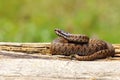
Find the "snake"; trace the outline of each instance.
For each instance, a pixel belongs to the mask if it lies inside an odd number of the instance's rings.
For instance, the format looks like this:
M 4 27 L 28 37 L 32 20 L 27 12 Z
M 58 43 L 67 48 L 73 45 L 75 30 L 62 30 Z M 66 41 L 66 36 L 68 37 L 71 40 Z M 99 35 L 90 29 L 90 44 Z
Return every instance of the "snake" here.
M 83 34 L 72 34 L 59 29 L 55 29 L 55 32 L 59 37 L 52 41 L 50 50 L 52 55 L 60 55 L 71 56 L 75 58 L 76 60 L 83 61 L 90 61 L 98 59 L 101 59 L 109 57 L 114 57 L 115 51 L 114 47 L 112 46 L 113 45 L 107 42 L 102 40 L 89 38 L 89 37 Z

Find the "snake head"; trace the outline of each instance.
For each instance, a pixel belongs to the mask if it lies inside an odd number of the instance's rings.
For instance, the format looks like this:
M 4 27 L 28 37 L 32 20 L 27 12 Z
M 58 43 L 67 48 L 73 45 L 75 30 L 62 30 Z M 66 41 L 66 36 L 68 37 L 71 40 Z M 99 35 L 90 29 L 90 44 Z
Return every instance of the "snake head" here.
M 57 28 L 56 27 L 55 32 L 56 34 L 61 37 L 65 38 L 69 37 L 70 33 L 68 33 L 64 31 Z

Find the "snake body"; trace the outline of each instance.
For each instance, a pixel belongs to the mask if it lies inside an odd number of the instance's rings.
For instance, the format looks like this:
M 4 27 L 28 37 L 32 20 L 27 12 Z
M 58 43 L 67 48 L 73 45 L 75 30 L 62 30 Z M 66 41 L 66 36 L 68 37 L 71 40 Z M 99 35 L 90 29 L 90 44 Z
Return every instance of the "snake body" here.
M 115 50 L 112 45 L 102 40 L 94 39 L 89 39 L 89 37 L 85 35 L 77 34 L 72 34 L 65 32 L 64 31 L 59 29 L 55 29 L 55 32 L 59 37 L 52 42 L 51 49 L 51 54 L 56 55 L 62 55 L 69 56 L 73 55 L 77 60 L 84 61 L 88 61 L 97 59 L 104 58 L 112 56 L 114 56 L 115 52 Z

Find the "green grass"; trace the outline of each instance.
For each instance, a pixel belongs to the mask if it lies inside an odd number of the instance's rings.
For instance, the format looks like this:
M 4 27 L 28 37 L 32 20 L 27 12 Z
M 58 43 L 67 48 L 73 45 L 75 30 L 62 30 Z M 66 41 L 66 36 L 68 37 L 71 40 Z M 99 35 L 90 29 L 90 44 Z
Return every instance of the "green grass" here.
M 72 33 L 76 33 L 85 34 L 91 37 L 94 37 L 102 39 L 112 43 L 119 43 L 120 41 L 119 34 L 120 36 L 120 9 L 119 11 L 120 5 L 120 1 L 118 0 L 47 0 L 49 1 L 43 0 L 9 0 L 11 1 L 4 0 L 0 0 L 0 41 L 17 42 L 49 42 L 53 40 L 53 39 L 57 37 L 54 32 L 55 27 L 56 28 L 59 28 Z

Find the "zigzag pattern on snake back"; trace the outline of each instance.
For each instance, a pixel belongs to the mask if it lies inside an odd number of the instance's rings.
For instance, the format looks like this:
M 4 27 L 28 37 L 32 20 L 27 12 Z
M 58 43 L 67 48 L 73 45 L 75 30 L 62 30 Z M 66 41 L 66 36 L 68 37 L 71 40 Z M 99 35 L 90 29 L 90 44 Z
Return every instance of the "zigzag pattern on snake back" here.
M 89 37 L 85 35 L 75 34 L 71 34 L 63 31 L 59 29 L 55 29 L 56 34 L 59 36 L 59 37 L 52 42 L 51 49 L 51 54 L 56 55 L 63 55 L 68 56 L 73 55 L 77 60 L 84 61 L 93 60 L 97 59 L 104 58 L 111 56 L 113 57 L 115 53 L 115 50 L 112 45 L 104 41 L 96 39 L 89 39 Z

